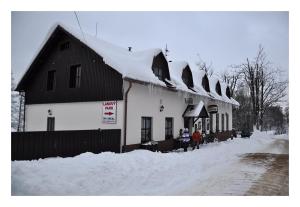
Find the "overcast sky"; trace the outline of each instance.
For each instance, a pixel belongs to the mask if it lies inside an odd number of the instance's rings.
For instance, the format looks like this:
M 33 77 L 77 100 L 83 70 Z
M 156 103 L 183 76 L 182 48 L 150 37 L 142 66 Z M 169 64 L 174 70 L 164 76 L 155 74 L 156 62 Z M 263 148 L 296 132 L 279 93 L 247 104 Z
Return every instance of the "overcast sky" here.
M 164 49 L 167 43 L 169 51 L 169 59 L 174 60 L 186 60 L 192 65 L 198 60 L 197 53 L 205 61 L 212 64 L 214 71 L 221 72 L 228 69 L 230 64 L 238 64 L 246 60 L 247 57 L 252 58 L 256 55 L 259 43 L 264 46 L 269 59 L 275 65 L 288 72 L 288 12 L 78 12 L 80 23 L 84 31 L 92 34 L 96 34 L 96 22 L 98 22 L 98 38 L 102 39 L 123 47 L 132 46 L 134 51 L 152 48 L 160 48 Z M 57 22 L 61 22 L 75 28 L 79 28 L 74 12 L 12 12 L 12 70 L 17 81 L 25 71 L 35 55 L 51 26 Z

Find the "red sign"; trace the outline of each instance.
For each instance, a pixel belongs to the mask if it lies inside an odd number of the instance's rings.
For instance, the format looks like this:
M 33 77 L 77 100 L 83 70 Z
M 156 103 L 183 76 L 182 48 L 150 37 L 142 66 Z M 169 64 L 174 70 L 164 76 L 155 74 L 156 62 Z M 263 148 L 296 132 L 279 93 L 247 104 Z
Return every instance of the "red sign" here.
M 103 123 L 114 124 L 116 124 L 117 120 L 116 111 L 117 113 L 117 101 L 105 101 L 104 103 L 103 101 L 102 112 L 102 117 Z

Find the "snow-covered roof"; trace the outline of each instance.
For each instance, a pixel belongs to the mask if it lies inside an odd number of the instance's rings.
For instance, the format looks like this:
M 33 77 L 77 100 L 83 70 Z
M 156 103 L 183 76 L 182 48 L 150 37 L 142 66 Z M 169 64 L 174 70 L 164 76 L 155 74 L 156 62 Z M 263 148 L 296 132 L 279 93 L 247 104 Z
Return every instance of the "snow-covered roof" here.
M 203 101 L 200 101 L 192 110 L 188 111 L 186 111 L 186 114 L 185 112 L 184 117 L 198 117 L 204 106 L 205 109 Z
M 163 54 L 162 50 L 159 48 L 150 49 L 142 51 L 133 52 L 100 39 L 86 33 L 82 33 L 78 30 L 64 25 L 60 23 L 56 23 L 49 31 L 38 52 L 42 49 L 50 37 L 57 28 L 60 27 L 80 41 L 102 57 L 105 63 L 113 68 L 121 74 L 122 74 L 123 78 L 128 78 L 165 87 L 167 87 L 165 82 L 161 81 L 153 72 L 152 67 L 154 57 L 161 53 Z M 175 88 L 182 91 L 208 97 L 215 97 L 215 99 L 236 105 L 240 105 L 233 99 L 229 99 L 226 95 L 226 85 L 225 89 L 222 87 L 222 99 L 215 91 L 215 78 L 210 78 L 210 89 L 212 94 L 206 92 L 202 85 L 202 79 L 206 73 L 190 66 L 187 62 L 183 61 L 168 62 L 171 80 L 164 80 Z M 190 67 L 192 74 L 195 92 L 189 89 L 182 80 L 182 74 L 183 70 L 186 66 Z M 21 82 L 37 55 L 35 55 L 27 70 L 21 79 Z
M 194 88 L 197 90 L 198 94 L 202 95 L 203 96 L 210 97 L 209 92 L 208 94 L 204 88 L 203 89 L 202 82 L 202 78 L 206 75 L 205 71 L 200 70 L 192 66 L 190 67 L 192 72 L 193 78 Z
M 64 29 L 93 50 L 102 57 L 105 63 L 113 68 L 119 72 L 124 77 L 130 78 L 141 81 L 155 83 L 153 84 L 166 85 L 153 74 L 152 68 L 153 58 L 163 51 L 157 48 L 138 52 L 131 52 L 124 48 L 119 47 L 110 43 L 85 33 L 83 38 L 82 34 L 78 30 L 63 26 Z
M 237 106 L 241 105 L 234 99 L 232 97 L 228 98 L 226 94 L 226 89 L 228 86 L 226 83 L 222 82 L 220 82 L 222 94 L 223 100 L 225 102 L 230 103 L 236 106 Z
M 210 94 L 216 99 L 222 101 L 224 101 L 223 96 L 222 98 L 223 94 L 222 92 L 222 96 L 219 95 L 216 90 L 216 86 L 218 82 L 221 82 L 218 78 L 217 76 L 210 76 L 212 77 L 208 77 L 209 81 L 210 85 L 209 83 L 210 89 Z
M 184 61 L 173 61 L 168 63 L 169 67 L 170 77 L 172 82 L 176 84 L 177 89 L 193 93 L 195 93 L 187 87 L 185 83 L 183 82 L 182 77 L 183 70 L 188 66 L 188 63 Z

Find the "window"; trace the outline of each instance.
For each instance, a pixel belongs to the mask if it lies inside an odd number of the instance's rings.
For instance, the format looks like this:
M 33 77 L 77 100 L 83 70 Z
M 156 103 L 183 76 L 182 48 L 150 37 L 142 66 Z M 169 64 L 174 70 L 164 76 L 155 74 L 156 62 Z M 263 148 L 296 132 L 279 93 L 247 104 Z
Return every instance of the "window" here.
M 226 92 L 226 96 L 229 98 L 231 98 L 231 93 L 229 87 L 227 85 Z
M 221 118 L 222 126 L 222 131 L 224 131 L 224 115 L 223 113 Z
M 146 142 L 151 141 L 152 135 L 152 118 L 150 117 L 142 117 L 141 124 L 141 142 L 144 143 Z
M 230 114 L 226 113 L 226 129 L 228 132 L 229 128 L 229 115 Z
M 205 76 L 202 78 L 202 85 L 204 89 L 208 92 L 210 92 L 209 83 L 209 81 L 207 75 L 203 75 Z
M 216 116 L 216 132 L 219 132 L 219 113 L 217 113 Z
M 185 84 L 188 88 L 192 88 L 194 87 L 193 82 L 193 78 L 190 70 L 188 66 L 183 70 L 182 75 L 182 79 Z
M 163 72 L 162 68 L 156 67 L 154 67 L 153 70 L 154 74 L 161 80 L 163 80 Z
M 47 131 L 54 131 L 54 130 L 55 126 L 54 128 L 55 124 L 55 118 L 53 117 L 48 117 L 47 120 Z
M 55 72 L 57 71 L 53 70 L 52 71 L 48 71 L 47 82 L 47 91 L 51 91 L 54 90 L 55 86 L 55 80 L 56 82 L 55 77 Z
M 169 139 L 173 138 L 173 118 L 166 118 L 165 121 L 165 138 L 166 140 Z
M 190 87 L 189 84 L 190 86 L 189 82 L 189 78 L 185 75 L 183 73 L 182 78 L 183 82 L 189 87 Z
M 81 65 L 73 65 L 72 67 L 71 65 L 70 72 L 69 87 L 72 88 L 78 88 L 80 87 L 81 73 Z
M 201 131 L 202 129 L 202 125 L 200 120 L 198 123 L 198 130 Z
M 70 48 L 70 42 L 65 42 L 60 45 L 60 49 L 61 51 L 66 50 Z
M 216 91 L 218 94 L 218 95 L 222 96 L 221 87 L 220 82 L 219 84 L 219 80 L 216 85 Z

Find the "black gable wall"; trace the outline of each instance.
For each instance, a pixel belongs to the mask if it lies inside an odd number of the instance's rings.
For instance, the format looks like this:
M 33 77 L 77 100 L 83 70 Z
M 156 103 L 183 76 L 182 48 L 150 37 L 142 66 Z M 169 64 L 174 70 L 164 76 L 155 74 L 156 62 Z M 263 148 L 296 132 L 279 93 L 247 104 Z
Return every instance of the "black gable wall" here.
M 45 53 L 37 59 L 38 64 L 34 64 L 30 74 L 21 88 L 26 92 L 26 96 L 25 100 L 26 104 L 53 103 L 76 102 L 94 101 L 113 100 L 123 100 L 122 89 L 122 84 L 123 82 L 122 75 L 104 63 L 102 58 L 93 51 L 77 40 L 69 36 L 62 32 L 60 32 L 53 42 L 49 45 Z M 81 79 L 79 88 L 69 88 L 70 66 L 81 64 Z M 52 70 L 55 70 L 56 79 L 54 89 L 53 91 L 47 91 L 47 79 L 48 71 Z M 69 48 L 62 50 L 60 48 L 61 44 L 69 41 Z

